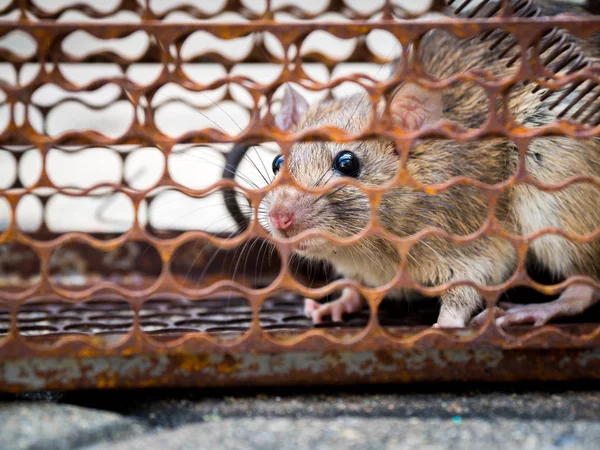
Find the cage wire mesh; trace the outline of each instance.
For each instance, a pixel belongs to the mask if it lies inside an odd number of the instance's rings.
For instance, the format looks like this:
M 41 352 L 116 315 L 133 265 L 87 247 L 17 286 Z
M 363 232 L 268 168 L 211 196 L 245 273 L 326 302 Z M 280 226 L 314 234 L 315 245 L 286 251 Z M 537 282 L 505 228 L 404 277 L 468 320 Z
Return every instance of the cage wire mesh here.
M 501 301 L 546 302 L 577 282 L 600 290 L 594 273 L 575 273 L 563 280 L 545 276 L 526 264 L 527 249 L 537 241 L 554 239 L 560 253 L 566 240 L 590 249 L 598 239 L 598 224 L 587 219 L 584 203 L 574 231 L 550 225 L 519 234 L 498 218 L 504 196 L 520 185 L 552 195 L 585 186 L 588 197 L 599 190 L 597 154 L 586 162 L 597 172 L 566 170 L 556 182 L 529 174 L 528 150 L 549 141 L 566 146 L 598 136 L 600 86 L 597 61 L 581 46 L 600 32 L 600 21 L 592 15 L 552 16 L 535 1 L 493 1 L 225 0 L 212 2 L 134 0 L 92 1 L 0 1 L 0 389 L 7 391 L 95 387 L 188 386 L 229 386 L 270 384 L 597 378 L 600 371 L 598 310 L 540 327 L 499 327 L 491 315 L 466 328 L 432 328 L 439 314 L 439 296 L 455 288 L 475 289 L 489 308 Z M 285 184 L 315 196 L 352 187 L 371 203 L 371 215 L 364 227 L 344 236 L 312 230 L 286 240 L 274 238 L 260 225 L 260 205 L 267 194 Z M 271 166 L 278 152 L 289 158 L 293 144 L 320 145 L 330 141 L 346 144 L 383 137 L 393 142 L 402 164 L 393 176 L 375 186 L 345 178 L 321 185 L 301 185 L 285 163 L 275 182 Z M 440 241 L 459 247 L 475 245 L 485 239 L 501 239 L 515 256 L 514 269 L 500 281 L 486 284 L 458 277 L 438 283 L 420 283 L 409 266 Z M 377 235 L 396 250 L 399 263 L 379 286 L 337 277 L 329 265 L 294 257 L 295 245 L 319 235 L 344 249 Z M 478 216 L 455 218 L 471 225 L 445 228 L 434 221 L 401 236 L 376 218 L 387 191 L 400 186 L 434 201 L 453 189 L 471 189 L 465 198 L 479 205 Z M 465 175 L 460 163 L 434 184 L 421 184 L 406 169 L 407 156 L 423 141 L 455 149 L 476 145 L 495 148 L 491 142 L 511 142 L 518 159 L 509 173 Z M 312 104 L 327 99 L 357 99 L 386 104 L 383 114 L 361 119 L 359 128 L 328 123 L 295 132 L 279 128 L 274 121 L 288 83 Z M 427 91 L 480 90 L 482 103 L 455 104 L 450 118 L 413 131 L 391 120 L 390 96 L 403 81 L 420 83 Z M 303 297 L 332 301 L 349 286 L 367 301 L 363 310 L 345 316 L 343 322 L 313 323 L 303 312 Z M 549 114 L 524 124 L 512 109 L 528 108 L 510 94 L 533 84 L 536 101 L 547 102 Z M 448 49 L 474 42 L 487 52 L 471 59 L 457 58 Z M 419 301 L 389 301 L 383 298 L 392 289 L 421 293 Z M 436 58 L 456 61 L 435 73 Z M 426 41 L 430 30 L 437 30 L 439 42 Z

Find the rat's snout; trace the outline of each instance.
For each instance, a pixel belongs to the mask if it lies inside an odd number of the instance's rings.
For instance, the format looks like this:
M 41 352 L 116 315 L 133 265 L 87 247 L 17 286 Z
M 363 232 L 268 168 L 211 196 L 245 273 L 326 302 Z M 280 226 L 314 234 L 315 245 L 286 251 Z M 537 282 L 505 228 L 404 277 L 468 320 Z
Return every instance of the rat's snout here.
M 283 208 L 274 207 L 269 214 L 269 218 L 272 225 L 276 230 L 281 231 L 287 230 L 289 228 L 293 225 L 295 216 L 293 211 Z
M 274 190 L 268 213 L 268 219 L 273 231 L 286 237 L 290 237 L 302 231 L 306 228 L 305 224 L 307 217 L 307 208 L 310 202 L 310 196 L 291 188 L 284 188 Z

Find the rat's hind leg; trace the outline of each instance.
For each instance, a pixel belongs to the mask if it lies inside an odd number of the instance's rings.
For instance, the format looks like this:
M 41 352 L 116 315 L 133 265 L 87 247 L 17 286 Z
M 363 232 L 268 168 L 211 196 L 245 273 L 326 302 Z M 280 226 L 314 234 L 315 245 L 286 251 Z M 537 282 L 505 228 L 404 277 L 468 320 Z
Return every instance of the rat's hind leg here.
M 304 304 L 304 312 L 307 317 L 312 319 L 315 324 L 322 323 L 324 317 L 331 316 L 332 321 L 341 323 L 343 314 L 349 314 L 359 312 L 363 307 L 364 301 L 358 293 L 351 289 L 345 288 L 342 292 L 341 297 L 332 302 L 324 304 L 320 304 L 311 299 L 306 298 Z
M 576 183 L 555 192 L 544 192 L 531 185 L 520 185 L 514 188 L 514 206 L 523 236 L 528 236 L 547 227 L 558 228 L 570 234 L 581 236 L 598 229 L 600 225 L 600 210 L 597 204 L 599 191 L 594 185 L 587 183 Z M 558 279 L 567 279 L 573 276 L 586 276 L 600 281 L 600 239 L 579 243 L 556 234 L 548 234 L 535 238 L 529 245 L 529 251 L 533 261 Z M 553 161 L 557 163 L 548 167 L 532 165 L 527 167 L 534 178 L 548 185 L 558 184 L 570 177 L 580 175 L 599 177 L 598 164 L 589 162 L 597 162 L 600 140 L 585 141 L 573 141 L 553 138 L 538 140 L 531 144 L 539 146 L 533 150 L 547 156 L 544 161 Z M 600 300 L 600 293 L 585 285 L 574 285 L 567 288 L 556 300 L 542 304 L 521 305 L 501 304 L 497 312 L 501 316 L 495 320 L 498 326 L 529 323 L 540 326 L 556 318 L 580 314 Z
M 562 317 L 571 317 L 582 313 L 592 306 L 600 301 L 600 293 L 590 286 L 584 285 L 572 285 L 562 292 L 558 299 L 550 302 L 539 304 L 520 305 L 509 303 L 500 303 L 499 306 L 503 311 L 502 316 L 496 319 L 496 322 L 499 327 L 504 327 L 516 324 L 532 323 L 536 326 L 541 326 L 554 319 Z

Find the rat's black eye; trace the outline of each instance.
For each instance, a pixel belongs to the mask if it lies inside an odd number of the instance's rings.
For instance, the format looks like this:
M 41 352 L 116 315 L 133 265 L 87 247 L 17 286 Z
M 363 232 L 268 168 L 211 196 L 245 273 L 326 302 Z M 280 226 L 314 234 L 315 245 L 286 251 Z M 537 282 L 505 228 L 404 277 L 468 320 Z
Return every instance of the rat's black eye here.
M 333 166 L 334 169 L 343 175 L 356 178 L 360 172 L 360 163 L 358 157 L 352 152 L 347 150 L 343 150 L 336 155 L 334 159 Z
M 284 160 L 284 156 L 280 154 L 274 158 L 272 165 L 272 169 L 274 174 L 277 174 L 281 168 L 282 165 Z

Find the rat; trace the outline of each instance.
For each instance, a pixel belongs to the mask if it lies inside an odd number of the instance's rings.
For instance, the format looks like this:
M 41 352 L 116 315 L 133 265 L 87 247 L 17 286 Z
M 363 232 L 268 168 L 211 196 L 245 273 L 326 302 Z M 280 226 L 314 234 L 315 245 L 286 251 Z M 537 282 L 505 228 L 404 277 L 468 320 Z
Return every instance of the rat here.
M 364 192 L 354 186 L 344 186 L 319 196 L 279 184 L 264 197 L 258 212 L 261 225 L 276 238 L 290 238 L 308 229 L 317 229 L 346 239 L 360 232 L 369 223 L 370 203 Z M 483 235 L 470 244 L 462 246 L 438 237 L 429 237 L 410 248 L 406 269 L 414 281 L 424 286 L 435 286 L 448 282 L 467 280 L 479 285 L 495 286 L 503 283 L 513 274 L 518 262 L 517 253 L 510 241 L 494 235 Z M 545 227 L 556 227 L 574 235 L 595 231 L 600 223 L 599 190 L 591 183 L 576 183 L 560 191 L 545 192 L 529 184 L 516 184 L 498 196 L 494 211 L 499 225 L 510 234 L 529 235 Z M 377 210 L 383 228 L 396 236 L 410 236 L 427 227 L 438 227 L 454 235 L 469 235 L 481 228 L 488 218 L 488 200 L 476 187 L 457 185 L 433 196 L 405 185 L 394 187 L 385 193 Z M 401 165 L 401 158 L 392 141 L 382 138 L 346 143 L 324 142 L 299 142 L 292 146 L 285 162 L 293 178 L 305 187 L 321 186 L 336 178 L 351 177 L 366 186 L 380 186 L 395 177 Z M 492 137 L 474 142 L 458 142 L 436 139 L 422 139 L 410 149 L 406 163 L 408 174 L 422 185 L 438 184 L 458 176 L 466 176 L 491 185 L 504 182 L 516 173 L 519 162 L 519 150 L 512 141 L 501 137 Z M 471 128 L 482 127 L 488 117 L 486 93 L 474 83 L 460 83 L 442 91 L 428 90 L 415 83 L 405 82 L 388 99 L 390 117 L 394 125 L 411 132 L 446 118 Z M 370 287 L 377 287 L 392 281 L 399 269 L 401 259 L 393 244 L 381 237 L 371 236 L 349 246 L 336 245 L 321 237 L 310 238 L 297 245 L 294 251 L 305 258 L 329 262 L 339 275 Z M 585 175 L 600 179 L 600 139 L 576 140 L 563 137 L 543 137 L 530 141 L 525 157 L 525 165 L 530 175 L 541 183 L 555 185 L 572 176 Z M 440 79 L 472 69 L 483 69 L 497 77 L 507 76 L 510 51 L 503 58 L 488 48 L 489 44 L 476 38 L 462 40 L 444 31 L 433 30 L 422 37 L 418 51 L 422 66 L 428 74 Z M 275 121 L 282 130 L 297 131 L 330 124 L 356 134 L 370 122 L 373 111 L 370 98 L 363 94 L 328 100 L 312 105 L 297 91 L 287 84 Z M 557 235 L 545 235 L 530 242 L 527 257 L 559 279 L 582 274 L 600 281 L 600 239 L 577 245 Z M 499 304 L 495 319 L 498 326 L 527 323 L 541 325 L 556 318 L 581 313 L 600 300 L 600 294 L 587 284 L 570 284 L 555 301 L 532 305 Z M 542 100 L 544 89 L 536 90 L 535 83 L 520 83 L 512 88 L 507 102 L 508 110 L 517 123 L 532 127 L 551 123 L 558 115 L 549 106 L 566 88 Z M 476 289 L 462 285 L 448 289 L 440 298 L 441 307 L 435 327 L 463 327 L 481 320 L 484 303 Z M 316 324 L 329 315 L 334 322 L 342 321 L 343 315 L 359 311 L 366 305 L 364 299 L 352 289 L 346 287 L 337 300 L 322 305 L 311 299 L 305 299 L 304 311 Z M 594 39 L 570 38 L 594 65 L 600 60 L 600 47 Z M 387 298 L 411 300 L 419 295 L 394 287 L 387 294 Z M 278 155 L 272 163 L 275 176 L 284 164 L 284 155 Z M 580 93 L 580 87 L 560 101 L 570 101 Z M 376 113 L 381 114 L 385 106 L 377 104 Z

